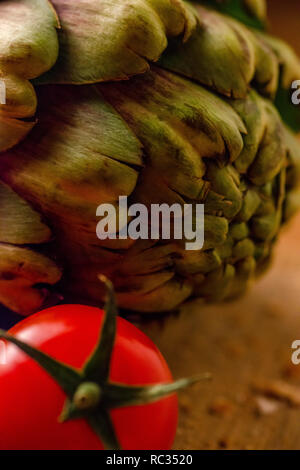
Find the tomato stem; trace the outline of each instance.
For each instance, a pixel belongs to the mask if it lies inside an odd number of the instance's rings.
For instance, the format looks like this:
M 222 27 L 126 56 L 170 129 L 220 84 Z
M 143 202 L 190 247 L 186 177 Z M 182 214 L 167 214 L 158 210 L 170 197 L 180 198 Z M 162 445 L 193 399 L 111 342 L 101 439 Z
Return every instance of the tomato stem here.
M 87 410 L 91 409 L 96 408 L 99 403 L 101 399 L 101 389 L 99 385 L 93 382 L 83 382 L 78 388 L 74 394 L 73 403 L 75 407 L 79 410 Z

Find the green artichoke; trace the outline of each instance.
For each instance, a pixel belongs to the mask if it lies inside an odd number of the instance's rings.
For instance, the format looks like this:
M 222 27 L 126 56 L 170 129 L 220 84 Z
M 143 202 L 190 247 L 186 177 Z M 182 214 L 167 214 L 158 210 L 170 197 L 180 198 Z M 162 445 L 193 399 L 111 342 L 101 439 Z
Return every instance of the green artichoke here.
M 66 299 L 98 304 L 104 296 L 97 275 L 102 272 L 114 283 L 120 307 L 141 312 L 167 312 L 193 295 L 208 301 L 220 301 L 243 293 L 251 281 L 267 267 L 281 226 L 299 207 L 300 144 L 296 137 L 297 119 L 293 120 L 294 130 L 289 127 L 289 90 L 292 81 L 300 78 L 300 62 L 289 46 L 265 33 L 265 2 L 260 0 L 196 1 L 170 0 L 31 0 L 0 0 L 0 81 L 7 92 L 0 111 L 0 302 L 15 311 L 25 314 L 35 312 L 60 293 Z M 184 240 L 98 240 L 96 236 L 96 208 L 103 203 L 113 203 L 117 208 L 120 195 L 128 196 L 130 203 L 205 204 L 205 242 L 202 250 L 185 251 Z

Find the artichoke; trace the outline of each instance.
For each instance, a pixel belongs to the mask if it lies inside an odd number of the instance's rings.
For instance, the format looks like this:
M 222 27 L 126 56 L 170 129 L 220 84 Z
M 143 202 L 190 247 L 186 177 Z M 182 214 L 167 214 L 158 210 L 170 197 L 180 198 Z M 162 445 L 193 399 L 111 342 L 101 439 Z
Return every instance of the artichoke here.
M 0 80 L 6 96 L 0 107 L 0 302 L 18 313 L 29 314 L 61 296 L 97 305 L 104 295 L 97 274 L 102 273 L 114 282 L 120 307 L 141 312 L 168 312 L 193 295 L 212 302 L 228 299 L 243 293 L 251 281 L 268 266 L 276 239 L 283 224 L 299 207 L 300 144 L 296 137 L 298 117 L 289 122 L 289 89 L 292 81 L 300 78 L 300 63 L 294 52 L 284 43 L 266 33 L 266 7 L 263 0 L 186 1 L 182 0 L 43 0 L 0 0 Z M 184 240 L 98 240 L 96 236 L 96 208 L 103 203 L 113 203 L 117 209 L 120 195 L 128 196 L 130 203 L 157 204 L 205 204 L 205 244 L 200 251 L 185 251 Z

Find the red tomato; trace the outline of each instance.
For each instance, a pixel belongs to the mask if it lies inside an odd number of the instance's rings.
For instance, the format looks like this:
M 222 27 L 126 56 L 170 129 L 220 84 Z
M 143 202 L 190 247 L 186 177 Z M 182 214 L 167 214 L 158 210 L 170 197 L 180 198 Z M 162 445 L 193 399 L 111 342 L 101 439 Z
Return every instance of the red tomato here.
M 7 364 L 0 367 L 0 449 L 5 450 L 62 450 L 84 450 L 103 449 L 101 441 L 84 419 L 75 420 L 62 423 L 58 422 L 66 397 L 57 383 L 37 364 L 13 344 L 7 344 L 6 354 Z M 24 320 L 10 330 L 10 334 L 61 361 L 76 368 L 81 368 L 97 343 L 104 314 L 102 310 L 92 307 L 73 305 L 66 305 L 48 309 Z M 176 394 L 154 403 L 111 410 L 111 415 L 117 436 L 123 449 L 133 450 L 148 449 L 156 450 L 169 449 L 172 445 L 177 427 L 178 407 Z M 133 385 L 140 385 L 170 382 L 172 378 L 168 367 L 161 354 L 151 340 L 135 327 L 122 318 L 117 319 L 117 335 L 111 363 L 110 381 Z

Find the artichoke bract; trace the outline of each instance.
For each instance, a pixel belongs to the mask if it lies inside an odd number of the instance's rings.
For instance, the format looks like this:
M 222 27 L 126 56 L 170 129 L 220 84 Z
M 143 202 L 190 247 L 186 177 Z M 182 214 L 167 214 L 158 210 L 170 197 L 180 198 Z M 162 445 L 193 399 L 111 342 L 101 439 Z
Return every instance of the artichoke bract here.
M 283 224 L 299 207 L 300 144 L 288 118 L 289 92 L 292 81 L 300 78 L 300 62 L 288 45 L 266 33 L 266 7 L 263 1 L 103 0 L 0 0 L 0 81 L 5 88 L 5 99 L 0 108 L 0 303 L 22 314 L 34 313 L 59 294 L 67 298 L 97 305 L 105 295 L 97 278 L 101 272 L 114 283 L 120 307 L 141 312 L 166 312 L 176 308 L 189 297 L 196 296 L 208 301 L 220 301 L 243 293 L 251 281 L 268 266 L 274 245 Z M 108 202 L 118 208 L 119 196 L 127 196 L 130 203 L 157 204 L 205 204 L 204 247 L 197 251 L 187 251 L 182 240 L 96 239 L 97 206 Z

